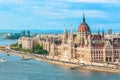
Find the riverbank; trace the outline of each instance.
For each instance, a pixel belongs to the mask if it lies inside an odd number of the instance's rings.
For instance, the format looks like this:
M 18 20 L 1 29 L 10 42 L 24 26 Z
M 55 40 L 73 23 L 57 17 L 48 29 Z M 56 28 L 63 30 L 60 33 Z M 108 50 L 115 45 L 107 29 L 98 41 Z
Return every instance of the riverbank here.
M 53 64 L 67 66 L 71 69 L 76 70 L 82 70 L 80 69 L 89 70 L 98 71 L 107 72 L 116 73 L 120 73 L 120 69 L 118 68 L 111 68 L 107 67 L 93 66 L 89 66 L 83 65 L 81 66 L 80 64 L 67 62 L 65 61 L 54 60 L 49 58 L 45 58 L 47 57 L 43 55 L 34 54 L 26 53 L 22 53 L 18 51 L 11 50 L 9 53 L 11 56 L 11 54 L 17 56 L 21 57 L 22 58 L 23 57 L 32 59 L 40 61 L 48 62 Z M 9 54 L 4 51 L 0 51 L 2 53 Z
M 77 64 L 72 64 L 71 62 L 71 64 L 67 62 L 58 61 L 45 58 L 45 56 L 36 54 L 26 54 L 15 51 L 16 52 L 12 51 L 10 53 L 9 51 L 9 55 L 13 55 L 18 56 L 22 58 L 22 57 L 27 58 L 28 58 L 40 61 L 48 62 L 53 64 L 62 65 L 70 67 L 75 67 L 80 65 Z M 8 54 L 7 52 L 3 51 L 0 50 L 1 54 L 2 53 Z

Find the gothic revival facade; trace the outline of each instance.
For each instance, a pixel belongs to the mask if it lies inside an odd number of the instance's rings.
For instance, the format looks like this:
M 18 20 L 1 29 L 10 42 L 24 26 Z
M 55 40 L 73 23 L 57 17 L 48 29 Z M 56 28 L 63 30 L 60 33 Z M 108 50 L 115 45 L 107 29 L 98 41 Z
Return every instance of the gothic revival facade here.
M 113 37 L 109 39 L 105 37 L 104 31 L 100 34 L 98 30 L 98 34 L 92 34 L 90 28 L 86 22 L 84 14 L 83 16 L 83 20 L 81 24 L 79 25 L 78 30 L 76 34 L 73 34 L 72 28 L 71 27 L 70 32 L 68 35 L 66 28 L 64 31 L 62 36 L 56 37 L 51 37 L 45 36 L 40 37 L 39 44 L 43 46 L 43 48 L 49 51 L 49 56 L 55 57 L 59 57 L 60 60 L 67 61 L 74 60 L 78 60 L 82 63 L 89 62 L 114 62 L 120 60 L 120 38 L 118 37 Z

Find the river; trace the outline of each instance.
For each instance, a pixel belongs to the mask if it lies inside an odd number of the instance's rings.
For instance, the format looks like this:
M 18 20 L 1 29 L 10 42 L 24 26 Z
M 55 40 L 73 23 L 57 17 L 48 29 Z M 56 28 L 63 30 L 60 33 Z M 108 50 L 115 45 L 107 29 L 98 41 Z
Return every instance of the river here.
M 14 56 L 12 55 L 8 56 L 5 54 L 0 53 L 0 59 L 5 59 L 8 61 L 4 62 L 0 62 L 0 80 L 120 80 L 120 74 L 112 73 L 100 72 L 84 70 L 76 71 L 77 70 L 72 70 L 67 67 L 53 64 L 39 61 L 33 60 L 27 60 L 25 61 L 20 59 L 20 57 Z M 17 41 L 15 40 L 3 40 L 5 41 L 0 41 L 0 44 L 3 45 L 11 44 L 11 42 L 14 43 Z

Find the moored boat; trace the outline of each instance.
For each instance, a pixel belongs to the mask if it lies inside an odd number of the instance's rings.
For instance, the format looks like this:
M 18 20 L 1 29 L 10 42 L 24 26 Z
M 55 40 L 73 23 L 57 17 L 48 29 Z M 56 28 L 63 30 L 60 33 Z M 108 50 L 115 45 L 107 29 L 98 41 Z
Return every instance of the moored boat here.
M 28 58 L 22 57 L 21 60 L 30 60 L 32 58 Z
M 5 59 L 1 59 L 0 62 L 6 62 L 6 60 Z

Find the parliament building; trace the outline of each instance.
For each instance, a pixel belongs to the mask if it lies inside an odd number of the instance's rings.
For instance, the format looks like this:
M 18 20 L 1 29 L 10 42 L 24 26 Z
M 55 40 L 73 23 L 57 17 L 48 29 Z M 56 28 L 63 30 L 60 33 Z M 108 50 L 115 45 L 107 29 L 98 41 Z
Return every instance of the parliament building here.
M 120 37 L 115 37 L 107 38 L 105 34 L 103 29 L 100 34 L 99 30 L 97 34 L 92 34 L 91 30 L 85 19 L 85 17 L 83 14 L 83 19 L 81 24 L 80 24 L 78 28 L 77 33 L 73 33 L 72 29 L 71 27 L 69 34 L 65 28 L 64 31 L 62 35 L 60 36 L 54 37 L 50 37 L 46 35 L 47 36 L 40 36 L 38 40 L 39 44 L 43 46 L 43 48 L 47 50 L 49 52 L 49 56 L 53 57 L 54 59 L 55 57 L 59 58 L 59 60 L 67 61 L 74 60 L 78 60 L 81 62 L 79 63 L 94 62 L 98 62 L 102 63 L 107 62 L 112 63 L 120 60 Z

